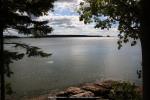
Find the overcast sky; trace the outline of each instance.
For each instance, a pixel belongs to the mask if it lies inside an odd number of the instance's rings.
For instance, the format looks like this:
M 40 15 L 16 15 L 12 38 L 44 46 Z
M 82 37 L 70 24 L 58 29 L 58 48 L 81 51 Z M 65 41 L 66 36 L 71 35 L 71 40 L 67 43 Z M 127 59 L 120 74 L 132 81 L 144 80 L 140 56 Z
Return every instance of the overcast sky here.
M 79 16 L 77 12 L 78 11 L 76 11 L 79 6 L 79 2 L 80 4 L 81 0 L 58 0 L 58 1 L 54 3 L 54 12 L 49 11 L 48 14 L 48 16 L 45 16 L 39 17 L 39 20 L 49 20 L 50 23 L 48 24 L 55 30 L 50 34 L 74 34 L 75 36 L 75 34 L 79 35 L 77 34 L 92 35 L 117 35 L 118 32 L 116 28 L 111 28 L 110 30 L 106 30 L 96 29 L 94 28 L 94 24 L 91 24 L 85 25 L 83 22 L 79 21 Z M 4 33 L 12 34 L 10 33 L 17 34 L 14 30 L 10 30 L 9 33 L 7 32 Z

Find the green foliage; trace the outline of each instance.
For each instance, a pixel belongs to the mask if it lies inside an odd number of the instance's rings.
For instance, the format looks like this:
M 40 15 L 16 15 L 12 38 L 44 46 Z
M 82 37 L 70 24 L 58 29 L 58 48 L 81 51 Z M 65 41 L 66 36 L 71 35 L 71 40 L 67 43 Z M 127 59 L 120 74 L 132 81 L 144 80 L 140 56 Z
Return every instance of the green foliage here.
M 40 48 L 36 47 L 36 46 L 30 46 L 26 44 L 21 44 L 21 43 L 13 43 L 14 44 L 16 45 L 14 46 L 15 48 L 20 47 L 26 49 L 26 53 L 25 53 L 28 57 L 31 57 L 31 56 L 40 56 L 40 57 L 47 57 L 50 56 L 51 54 L 45 53 L 39 50 Z M 12 43 L 11 43 L 12 44 Z
M 15 91 L 12 90 L 11 83 L 6 83 L 5 87 L 6 89 L 6 94 L 10 95 Z
M 9 77 L 12 76 L 10 75 L 14 73 L 10 70 L 9 65 L 11 62 L 12 64 L 14 60 L 19 60 L 23 58 L 24 54 L 22 53 L 18 54 L 17 52 L 10 52 L 6 50 L 4 52 L 4 58 L 5 56 L 4 62 L 4 66 L 6 75 Z
M 118 29 L 120 32 L 121 33 L 117 36 L 119 37 L 118 44 L 118 48 L 119 50 L 122 46 L 122 43 L 125 43 L 129 41 L 129 38 L 133 38 L 133 41 L 131 42 L 131 46 L 134 46 L 136 43 L 136 39 L 140 38 L 141 33 L 142 35 L 141 24 L 141 19 L 142 21 L 141 15 L 142 13 L 141 0 L 84 0 L 84 1 L 80 3 L 80 7 L 78 11 L 78 12 L 80 15 L 80 21 L 84 21 L 85 24 L 93 22 L 95 23 L 95 28 L 99 28 L 103 29 L 107 28 L 108 29 L 112 27 L 112 25 L 117 24 L 118 24 Z
M 112 88 L 110 92 L 109 96 L 111 99 L 112 100 L 142 100 L 142 96 L 135 90 L 136 86 L 135 85 L 130 83 L 131 82 L 123 82 L 121 83 L 114 83 L 112 86 Z
M 19 31 L 19 33 L 26 34 L 33 34 L 35 36 L 44 36 L 52 31 L 52 29 L 51 27 L 47 25 L 48 21 L 41 21 L 35 20 L 38 17 L 43 15 L 47 15 L 47 13 L 49 10 L 53 10 L 53 2 L 57 0 L 54 0 L 20 0 L 1 0 L 0 2 L 1 6 L 0 11 L 1 15 L 0 16 L 0 21 L 1 23 L 0 28 L 3 30 L 10 28 L 11 28 L 15 29 Z M 35 19 L 33 19 L 34 17 Z

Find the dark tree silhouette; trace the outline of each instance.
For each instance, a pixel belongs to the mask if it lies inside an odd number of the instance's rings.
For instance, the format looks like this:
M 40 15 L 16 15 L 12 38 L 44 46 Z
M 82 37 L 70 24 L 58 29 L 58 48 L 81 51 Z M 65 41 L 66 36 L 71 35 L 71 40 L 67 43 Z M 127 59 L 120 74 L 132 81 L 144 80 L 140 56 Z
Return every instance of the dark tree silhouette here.
M 86 24 L 94 22 L 95 24 L 95 28 L 108 29 L 112 27 L 112 25 L 117 24 L 118 24 L 118 30 L 120 31 L 118 43 L 118 48 L 119 50 L 122 46 L 122 43 L 126 43 L 130 40 L 128 39 L 132 39 L 131 46 L 134 46 L 136 43 L 137 39 L 140 39 L 142 52 L 142 74 L 143 82 L 147 81 L 146 80 L 147 75 L 149 74 L 148 70 L 148 66 L 146 64 L 148 63 L 146 59 L 147 54 L 146 53 L 148 45 L 143 43 L 147 43 L 147 39 L 143 36 L 145 36 L 145 31 L 143 30 L 148 30 L 145 28 L 149 28 L 146 26 L 149 25 L 148 22 L 145 21 L 144 18 L 148 18 L 148 16 L 145 17 L 144 14 L 144 10 L 148 8 L 146 7 L 144 7 L 145 0 L 82 0 L 84 1 L 80 3 L 79 13 L 80 15 L 80 21 L 84 21 L 85 25 Z M 149 89 L 145 87 L 149 87 L 148 83 L 143 85 L 144 95 L 143 93 L 144 100 L 149 100 L 145 98 L 150 96 L 148 94 L 149 90 Z
M 27 55 L 28 57 L 33 56 L 37 56 L 46 57 L 50 55 L 50 54 L 45 53 L 38 49 L 41 49 L 39 48 L 34 46 L 30 46 L 25 44 L 17 43 L 5 43 L 4 40 L 3 32 L 9 28 L 10 29 L 14 29 L 18 30 L 20 34 L 24 34 L 29 35 L 27 34 L 32 34 L 36 37 L 44 36 L 52 31 L 52 28 L 47 25 L 48 21 L 43 21 L 33 20 L 33 16 L 35 18 L 43 15 L 47 15 L 47 13 L 49 10 L 53 10 L 53 4 L 55 0 L 0 0 L 0 65 L 1 63 L 0 67 L 1 81 L 0 80 L 1 86 L 1 100 L 5 100 L 5 81 L 4 77 L 6 73 L 7 76 L 10 76 L 12 72 L 11 71 L 9 67 L 9 64 L 16 60 L 22 59 L 24 55 Z M 6 50 L 4 50 L 4 44 L 11 44 L 15 47 L 21 47 L 25 49 L 27 51 L 24 53 L 13 52 Z

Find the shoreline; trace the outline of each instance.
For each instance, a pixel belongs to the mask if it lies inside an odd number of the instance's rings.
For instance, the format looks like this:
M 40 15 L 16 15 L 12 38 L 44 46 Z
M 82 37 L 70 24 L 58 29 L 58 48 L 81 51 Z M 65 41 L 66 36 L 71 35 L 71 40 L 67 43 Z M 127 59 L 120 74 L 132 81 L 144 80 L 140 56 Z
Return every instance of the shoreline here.
M 102 81 L 92 82 L 87 83 L 83 83 L 75 86 L 71 86 L 61 90 L 56 90 L 48 92 L 50 93 L 45 94 L 29 96 L 24 96 L 20 98 L 16 99 L 15 97 L 9 96 L 8 96 L 7 100 L 55 100 L 60 98 L 61 99 L 63 97 L 71 98 L 69 97 L 74 98 L 93 98 L 97 97 L 96 98 L 101 100 L 103 99 L 106 99 L 108 97 L 109 99 L 108 95 L 110 92 L 113 86 L 113 84 L 119 84 L 121 85 L 125 83 L 123 82 L 129 83 L 126 81 L 120 81 L 116 80 L 118 81 L 112 80 L 106 80 Z M 143 91 L 142 86 L 139 86 L 135 85 L 135 88 L 134 88 L 136 92 L 140 95 L 141 98 L 142 96 Z
M 16 36 L 4 36 L 4 38 L 9 39 L 10 39 L 13 38 L 11 39 L 16 38 L 64 38 L 71 37 L 69 38 L 74 37 L 117 37 L 115 36 L 111 36 L 107 35 L 109 36 L 96 35 L 48 35 L 46 36 L 35 36 L 37 37 L 29 36 L 24 37 Z

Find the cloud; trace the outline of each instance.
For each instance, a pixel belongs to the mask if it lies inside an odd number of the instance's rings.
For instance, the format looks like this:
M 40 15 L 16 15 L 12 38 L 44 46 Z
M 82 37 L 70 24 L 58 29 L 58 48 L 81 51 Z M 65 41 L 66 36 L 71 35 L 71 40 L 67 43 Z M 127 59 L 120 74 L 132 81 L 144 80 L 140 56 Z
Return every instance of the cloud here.
M 23 34 L 18 34 L 18 31 L 15 29 L 7 28 L 3 33 L 4 35 L 15 36 L 20 36 L 21 37 L 26 35 Z
M 117 35 L 118 31 L 117 28 L 114 27 L 109 30 L 104 29 L 106 30 L 96 29 L 94 28 L 94 24 L 86 24 L 86 25 L 81 21 L 79 21 L 79 16 L 77 15 L 60 15 L 58 16 L 53 14 L 53 15 L 42 17 L 39 19 L 44 20 L 49 20 L 49 26 L 52 26 L 54 28 L 54 32 L 53 30 L 52 34 L 81 34 L 96 35 Z
M 56 0 L 59 2 L 72 2 L 77 0 Z
M 73 3 L 78 3 L 84 0 L 57 0 L 57 2 L 62 2 L 60 3 L 65 2 L 70 3 L 75 2 Z
M 66 24 L 67 25 L 71 25 L 72 23 L 71 24 L 71 19 L 69 18 L 64 18 L 66 17 L 60 18 L 57 17 L 56 19 L 56 17 L 52 19 L 50 24 L 53 25 L 62 25 Z
M 118 31 L 116 27 L 111 28 L 110 30 L 106 30 L 96 29 L 94 27 L 94 23 L 85 25 L 82 21 L 79 21 L 79 16 L 76 10 L 79 6 L 79 3 L 83 0 L 58 0 L 58 1 L 54 3 L 54 12 L 50 11 L 49 11 L 47 16 L 42 16 L 36 19 L 37 20 L 44 21 L 42 20 L 47 20 L 49 21 L 48 25 L 52 27 L 53 27 L 54 31 L 53 30 L 52 34 L 80 34 L 97 35 L 109 35 L 107 34 L 113 35 L 117 35 Z
M 51 18 L 51 22 L 48 24 L 54 28 L 54 32 L 53 30 L 52 34 L 78 34 L 93 35 L 117 35 L 116 33 L 118 32 L 116 28 L 111 28 L 110 30 L 106 30 L 96 29 L 94 28 L 94 24 L 89 24 L 85 25 L 83 22 L 79 21 L 79 16 L 65 16 L 61 15 L 63 16 L 52 16 Z
M 79 3 L 83 0 L 57 0 L 59 1 L 55 2 L 54 12 L 50 12 L 48 17 L 47 18 L 50 22 L 49 25 L 53 27 L 54 29 L 53 33 L 51 34 L 83 34 L 96 35 L 100 35 L 104 34 L 105 35 L 107 34 L 116 35 L 117 31 L 118 32 L 116 28 L 113 28 L 109 30 L 105 30 L 97 29 L 94 28 L 94 24 L 91 24 L 85 25 L 83 22 L 79 21 L 79 16 L 77 12 L 78 11 L 76 11 L 79 6 Z M 45 18 L 46 20 L 46 16 Z

